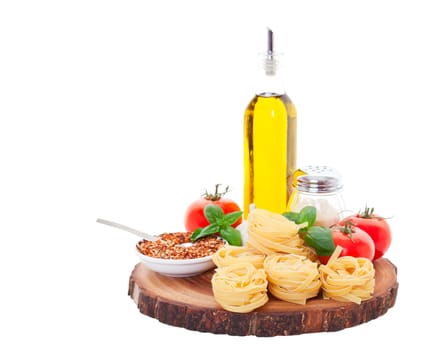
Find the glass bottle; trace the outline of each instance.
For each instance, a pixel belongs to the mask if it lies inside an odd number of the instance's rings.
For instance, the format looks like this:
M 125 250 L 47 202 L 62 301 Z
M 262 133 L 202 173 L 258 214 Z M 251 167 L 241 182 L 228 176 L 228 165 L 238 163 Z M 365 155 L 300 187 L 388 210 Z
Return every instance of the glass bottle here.
M 244 116 L 244 217 L 246 218 L 251 205 L 274 212 L 282 213 L 286 210 L 291 190 L 292 176 L 296 166 L 296 110 L 293 103 L 285 92 L 278 70 L 278 58 L 273 49 L 273 32 L 268 28 L 268 46 L 263 61 L 263 77 L 254 97 L 246 108 Z

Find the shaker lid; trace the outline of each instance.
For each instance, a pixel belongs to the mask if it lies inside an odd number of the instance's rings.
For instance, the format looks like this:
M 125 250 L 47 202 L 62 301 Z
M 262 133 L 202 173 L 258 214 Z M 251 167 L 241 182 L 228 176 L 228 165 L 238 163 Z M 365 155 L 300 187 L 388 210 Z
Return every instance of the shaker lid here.
M 340 173 L 334 168 L 329 166 L 323 165 L 309 165 L 302 168 L 301 167 L 303 174 L 297 177 L 296 182 L 296 186 L 297 190 L 305 192 L 314 193 L 329 193 L 338 191 L 342 189 L 343 185 Z
M 308 165 L 301 168 L 301 170 L 307 174 L 305 175 L 312 175 L 329 176 L 337 178 L 341 178 L 340 173 L 334 168 L 329 166 L 323 165 Z
M 338 191 L 342 189 L 343 185 L 340 178 L 338 177 L 319 175 L 303 175 L 298 177 L 297 181 L 297 185 L 296 187 L 298 191 L 313 193 L 330 193 Z
M 325 165 L 308 165 L 299 169 L 300 173 L 296 172 L 295 183 L 294 182 L 295 188 L 299 191 L 303 192 L 316 193 L 330 193 L 334 192 L 339 191 L 343 188 L 343 182 L 340 174 L 335 168 Z

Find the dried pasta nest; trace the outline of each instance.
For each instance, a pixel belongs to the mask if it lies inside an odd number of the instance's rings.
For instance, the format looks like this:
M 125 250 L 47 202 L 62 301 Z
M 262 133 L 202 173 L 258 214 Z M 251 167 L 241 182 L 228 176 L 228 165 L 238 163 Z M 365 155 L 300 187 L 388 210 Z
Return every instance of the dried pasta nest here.
M 255 249 L 244 246 L 233 246 L 229 245 L 221 248 L 213 255 L 213 261 L 217 267 L 223 267 L 231 265 L 242 262 L 252 263 L 256 268 L 263 268 L 264 261 L 265 255 L 261 253 Z
M 293 254 L 287 254 L 285 255 L 278 254 L 269 256 L 265 259 L 264 268 L 266 272 L 268 281 L 268 289 L 272 295 L 279 299 L 289 302 L 305 305 L 307 300 L 318 295 L 321 285 L 320 277 L 317 264 L 302 256 Z
M 349 256 L 338 257 L 341 249 L 336 250 L 326 265 L 320 265 L 319 269 L 322 283 L 323 297 L 326 299 L 333 299 L 339 301 L 353 302 L 359 304 L 364 300 L 370 299 L 374 291 L 375 283 L 375 271 L 373 263 L 369 259 L 363 258 L 357 258 Z
M 249 213 L 248 220 L 248 238 L 247 245 L 257 250 L 266 255 L 275 254 L 295 254 L 304 256 L 312 259 L 316 259 L 314 251 L 305 246 L 303 239 L 299 236 L 298 232 L 302 225 L 297 225 L 280 214 L 271 212 L 263 209 L 254 209 Z
M 267 290 L 267 278 L 264 270 L 255 268 L 251 263 L 243 262 L 230 265 L 225 267 L 217 268 L 211 280 L 212 284 L 213 293 L 216 300 L 225 310 L 242 313 L 250 312 L 257 308 L 262 306 L 268 301 Z

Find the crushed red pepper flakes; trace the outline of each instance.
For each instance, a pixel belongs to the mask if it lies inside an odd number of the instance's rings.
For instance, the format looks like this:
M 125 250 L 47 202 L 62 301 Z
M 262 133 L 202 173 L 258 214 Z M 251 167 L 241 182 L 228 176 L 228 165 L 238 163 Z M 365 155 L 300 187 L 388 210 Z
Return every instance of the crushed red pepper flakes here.
M 143 240 L 137 244 L 137 249 L 144 255 L 155 258 L 168 259 L 191 259 L 209 256 L 213 254 L 226 243 L 221 238 L 214 236 L 209 236 L 201 238 L 193 242 L 191 240 L 192 232 L 177 232 L 173 233 L 164 233 L 160 235 L 158 240 L 152 241 Z M 194 243 L 192 245 L 186 246 L 180 245 L 184 243 Z

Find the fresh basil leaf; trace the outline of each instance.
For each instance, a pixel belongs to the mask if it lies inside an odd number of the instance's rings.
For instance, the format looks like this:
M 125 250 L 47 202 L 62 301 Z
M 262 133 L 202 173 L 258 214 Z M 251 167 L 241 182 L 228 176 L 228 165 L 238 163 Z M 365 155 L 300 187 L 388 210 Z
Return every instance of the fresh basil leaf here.
M 308 230 L 306 235 L 304 239 L 306 245 L 311 247 L 315 249 L 316 253 L 320 256 L 331 256 L 335 249 L 335 245 L 332 236 L 332 232 L 329 228 L 320 226 L 311 226 Z
M 222 208 L 216 205 L 211 204 L 204 206 L 204 214 L 206 218 L 210 224 L 216 223 L 220 223 L 223 221 L 224 217 L 224 213 Z
M 196 228 L 198 229 L 194 230 L 191 236 L 191 240 L 194 241 L 197 239 L 202 230 L 202 228 Z
M 219 232 L 220 228 L 220 226 L 216 224 L 212 224 L 210 225 L 205 227 L 201 229 L 196 229 L 193 233 L 190 239 L 194 241 L 200 238 L 208 236 L 216 233 Z
M 225 226 L 221 228 L 219 233 L 221 237 L 227 241 L 230 244 L 234 246 L 241 246 L 241 236 L 240 232 L 236 229 L 230 226 Z
M 301 224 L 307 222 L 307 226 L 306 229 L 307 229 L 312 226 L 313 226 L 316 220 L 316 208 L 312 206 L 307 206 L 303 208 L 298 212 L 289 212 L 283 213 L 283 216 L 287 218 L 287 219 L 296 223 L 297 224 Z
M 226 225 L 231 225 L 238 221 L 242 215 L 244 213 L 241 211 L 235 211 L 237 212 L 232 212 L 225 215 L 223 220 L 223 224 Z
M 295 222 L 297 225 L 297 222 L 299 218 L 299 213 L 293 212 L 284 212 L 286 213 L 281 214 L 289 220 Z
M 218 233 L 220 229 L 220 225 L 216 224 L 211 224 L 202 229 L 202 234 L 205 235 L 209 235 L 213 234 Z
M 311 206 L 304 206 L 299 213 L 299 220 L 298 224 L 300 224 L 306 222 L 308 223 L 307 228 L 308 229 L 313 226 L 316 220 L 316 216 L 317 212 L 315 207 Z

